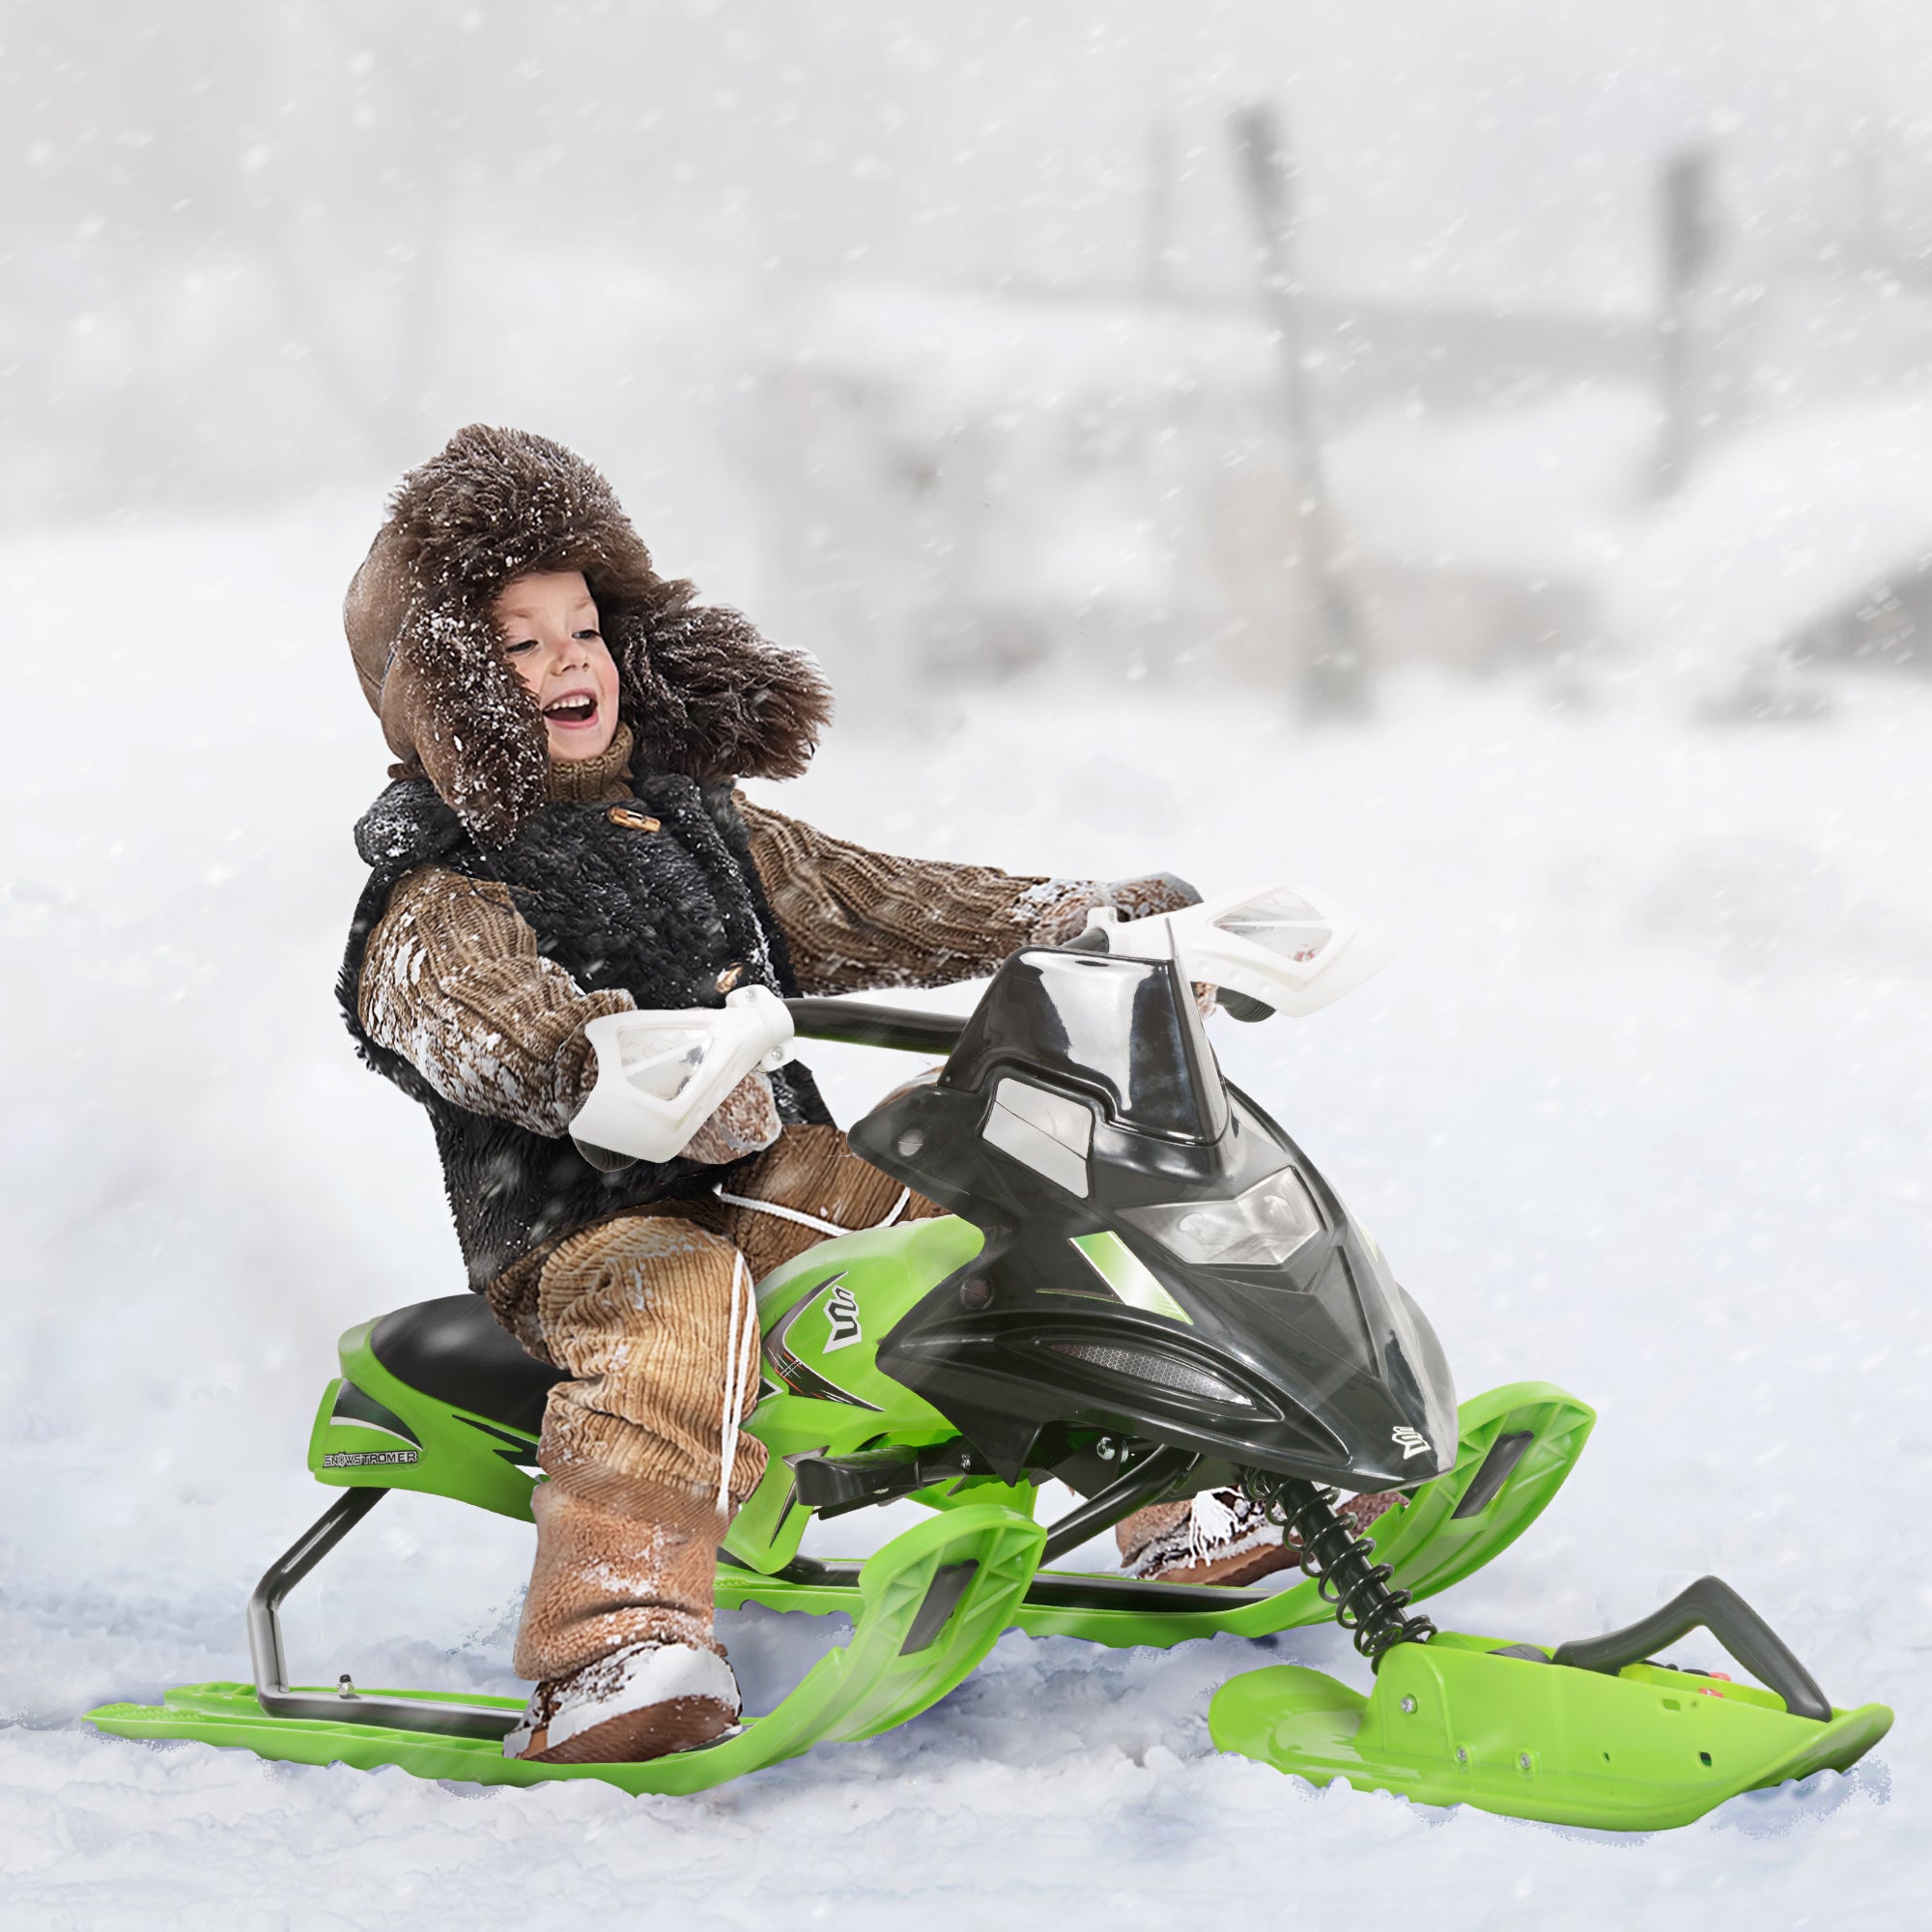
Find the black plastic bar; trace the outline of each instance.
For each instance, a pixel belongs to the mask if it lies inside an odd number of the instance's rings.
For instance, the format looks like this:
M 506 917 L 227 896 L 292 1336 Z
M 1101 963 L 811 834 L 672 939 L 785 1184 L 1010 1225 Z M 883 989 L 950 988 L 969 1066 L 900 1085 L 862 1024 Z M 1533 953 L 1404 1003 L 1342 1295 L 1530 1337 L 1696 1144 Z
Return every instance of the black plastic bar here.
M 807 996 L 786 1000 L 798 1035 L 808 1037 L 923 1053 L 951 1053 L 967 1022 L 961 1017 L 831 997 Z
M 962 1441 L 954 1441 L 930 1450 L 862 1452 L 838 1459 L 802 1455 L 791 1460 L 797 1499 L 823 1519 L 831 1519 L 858 1508 L 896 1499 L 944 1481 L 991 1472 L 982 1456 Z
M 976 1558 L 940 1567 L 934 1574 L 925 1596 L 900 1646 L 900 1656 L 912 1656 L 929 1648 L 950 1621 L 980 1567 Z
M 1534 1438 L 1533 1431 L 1521 1431 L 1502 1435 L 1496 1437 L 1467 1490 L 1452 1514 L 1452 1520 L 1476 1516 L 1488 1507 L 1502 1490 Z
M 1782 1698 L 1790 1714 L 1826 1722 L 1832 1718 L 1832 1705 L 1808 1671 L 1767 1623 L 1732 1587 L 1714 1576 L 1698 1578 L 1670 1602 L 1638 1622 L 1598 1637 L 1564 1643 L 1552 1655 L 1553 1663 L 1612 1674 L 1629 1664 L 1649 1660 L 1655 1651 L 1701 1626 L 1717 1638 L 1729 1655 L 1763 1685 Z
M 1201 1459 L 1195 1453 L 1165 1443 L 1126 1471 L 1124 1475 L 1051 1526 L 1038 1562 L 1044 1567 L 1095 1535 L 1119 1523 L 1144 1504 L 1155 1500 Z
M 1031 1578 L 1022 1601 L 1030 1607 L 1162 1614 L 1187 1610 L 1222 1612 L 1270 1601 L 1271 1591 L 1146 1580 L 1122 1576 L 1040 1573 Z M 810 1558 L 797 1557 L 775 1575 L 774 1580 L 848 1592 L 857 1598 L 862 1569 L 858 1564 L 826 1564 Z M 722 1551 L 721 1560 L 733 1569 L 750 1569 Z

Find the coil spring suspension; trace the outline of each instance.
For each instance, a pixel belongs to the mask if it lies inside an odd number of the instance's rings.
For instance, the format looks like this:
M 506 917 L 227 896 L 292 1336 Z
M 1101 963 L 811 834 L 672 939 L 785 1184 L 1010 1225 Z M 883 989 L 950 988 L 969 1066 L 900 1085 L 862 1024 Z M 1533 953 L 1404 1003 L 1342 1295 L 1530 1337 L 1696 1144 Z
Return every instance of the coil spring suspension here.
M 1249 1473 L 1245 1492 L 1286 1534 L 1298 1542 L 1300 1568 L 1316 1581 L 1320 1597 L 1335 1606 L 1336 1621 L 1351 1634 L 1356 1650 L 1375 1665 L 1388 1649 L 1402 1642 L 1426 1641 L 1437 1629 L 1426 1616 L 1405 1614 L 1412 1595 L 1406 1589 L 1390 1587 L 1392 1565 L 1373 1562 L 1374 1541 L 1356 1531 L 1335 1507 L 1337 1492 L 1303 1479 Z

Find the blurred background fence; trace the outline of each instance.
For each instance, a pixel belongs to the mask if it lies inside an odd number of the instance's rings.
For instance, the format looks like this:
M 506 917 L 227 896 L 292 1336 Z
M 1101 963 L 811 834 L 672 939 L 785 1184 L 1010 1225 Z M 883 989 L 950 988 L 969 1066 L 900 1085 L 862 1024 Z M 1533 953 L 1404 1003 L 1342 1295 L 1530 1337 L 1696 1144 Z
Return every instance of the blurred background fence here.
M 0 530 L 204 512 L 379 488 L 469 418 L 506 420 L 564 437 L 610 470 L 663 562 L 821 654 L 859 706 L 1052 664 L 1132 677 L 1242 680 L 1311 712 L 1363 708 L 1389 668 L 1421 660 L 1476 674 L 1522 665 L 1576 702 L 1660 675 L 1708 715 L 1802 715 L 1819 701 L 1803 669 L 1825 661 L 1923 670 L 1932 598 L 1932 19 L 1914 4 L 1398 0 L 1370 9 L 1258 0 L 1013 10 L 916 0 L 412 1 L 197 0 L 183 8 L 10 0 L 0 13 Z

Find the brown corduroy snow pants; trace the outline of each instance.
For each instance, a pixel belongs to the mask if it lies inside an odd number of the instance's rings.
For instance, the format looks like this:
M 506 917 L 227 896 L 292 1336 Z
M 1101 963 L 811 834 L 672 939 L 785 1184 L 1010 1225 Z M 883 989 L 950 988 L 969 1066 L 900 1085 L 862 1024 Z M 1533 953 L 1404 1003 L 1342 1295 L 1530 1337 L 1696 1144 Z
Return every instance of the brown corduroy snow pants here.
M 515 1668 L 527 1679 L 554 1679 L 638 1640 L 653 1638 L 716 1646 L 711 1632 L 715 1553 L 732 1512 L 763 1476 L 767 1451 L 740 1428 L 755 1405 L 760 1377 L 754 1281 L 834 1232 L 936 1215 L 941 1209 L 854 1155 L 836 1127 L 795 1125 L 724 1186 L 738 1201 L 710 1196 L 625 1213 L 570 1236 L 531 1264 L 511 1269 L 490 1291 L 495 1312 L 529 1350 L 570 1374 L 550 1395 L 538 1458 L 548 1478 L 533 1496 L 539 1551 L 517 1642 Z M 809 1220 L 771 1213 L 774 1205 Z

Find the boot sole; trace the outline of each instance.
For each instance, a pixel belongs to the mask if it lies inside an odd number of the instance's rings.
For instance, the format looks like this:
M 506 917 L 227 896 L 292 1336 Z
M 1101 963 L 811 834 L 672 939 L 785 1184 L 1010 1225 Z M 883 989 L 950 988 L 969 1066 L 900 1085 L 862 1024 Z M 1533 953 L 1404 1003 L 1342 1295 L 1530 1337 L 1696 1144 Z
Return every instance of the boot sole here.
M 736 1729 L 736 1714 L 713 1698 L 696 1696 L 673 1697 L 639 1710 L 619 1715 L 586 1729 L 554 1747 L 534 1749 L 520 1754 L 523 1761 L 562 1765 L 641 1762 L 715 1743 Z

